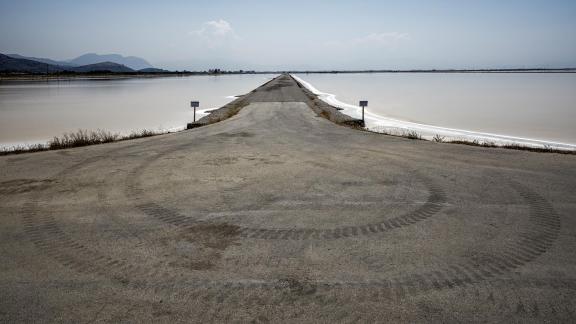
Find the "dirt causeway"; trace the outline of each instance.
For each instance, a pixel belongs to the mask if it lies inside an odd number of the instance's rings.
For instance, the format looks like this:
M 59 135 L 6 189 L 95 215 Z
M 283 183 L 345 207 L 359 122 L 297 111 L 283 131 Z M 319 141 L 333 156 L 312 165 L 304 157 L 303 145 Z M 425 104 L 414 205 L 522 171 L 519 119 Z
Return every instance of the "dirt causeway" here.
M 289 75 L 282 75 L 243 98 L 243 108 L 226 120 L 174 134 L 73 149 L 0 157 L 0 322 L 130 323 L 281 322 L 331 323 L 336 322 L 576 322 L 576 155 L 547 154 L 419 141 L 365 132 L 334 124 L 309 107 L 310 99 Z

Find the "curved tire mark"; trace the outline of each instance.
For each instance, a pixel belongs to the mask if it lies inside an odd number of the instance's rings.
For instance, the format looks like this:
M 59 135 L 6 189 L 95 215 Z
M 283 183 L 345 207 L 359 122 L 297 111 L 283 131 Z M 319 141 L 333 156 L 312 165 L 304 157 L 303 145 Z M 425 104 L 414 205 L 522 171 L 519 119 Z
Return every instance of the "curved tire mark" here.
M 345 226 L 329 229 L 274 229 L 239 226 L 239 236 L 245 238 L 273 240 L 329 240 L 377 234 L 412 225 L 436 215 L 443 207 L 447 201 L 445 193 L 440 186 L 436 185 L 433 181 L 413 171 L 421 182 L 428 188 L 429 195 L 425 203 L 417 209 L 399 216 L 379 222 L 354 226 Z M 143 213 L 166 223 L 186 230 L 200 225 L 217 224 L 212 222 L 196 220 L 155 202 L 148 202 L 142 199 L 145 192 L 138 184 L 138 180 L 148 166 L 154 161 L 165 155 L 169 154 L 189 145 L 185 144 L 166 151 L 152 158 L 130 172 L 127 177 L 126 190 L 127 196 L 138 202 L 135 207 Z

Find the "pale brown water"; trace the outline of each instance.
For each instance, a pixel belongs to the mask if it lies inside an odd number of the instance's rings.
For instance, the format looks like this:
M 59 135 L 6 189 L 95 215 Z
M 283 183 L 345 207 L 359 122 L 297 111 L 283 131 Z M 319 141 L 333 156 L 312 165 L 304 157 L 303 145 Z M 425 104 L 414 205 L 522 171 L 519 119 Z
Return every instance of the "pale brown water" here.
M 357 105 L 359 100 L 369 100 L 368 111 L 378 115 L 431 125 L 481 132 L 572 144 L 576 144 L 576 74 L 531 73 L 495 74 L 470 73 L 462 74 L 378 74 L 361 73 L 357 74 L 297 74 L 322 92 L 335 94 L 337 99 L 342 102 Z
M 200 100 L 200 110 L 219 107 L 232 100 L 231 96 L 244 94 L 271 79 L 274 75 L 227 75 L 225 76 L 202 76 L 138 79 L 47 81 L 26 82 L 22 81 L 0 81 L 0 146 L 6 146 L 28 143 L 42 143 L 54 136 L 80 129 L 96 130 L 101 129 L 123 133 L 144 129 L 163 130 L 185 127 L 186 123 L 192 121 L 193 115 L 190 105 L 190 100 Z
M 384 116 L 438 126 L 567 143 L 576 144 L 576 74 L 298 74 L 321 91 L 335 94 L 340 101 L 355 104 L 361 99 L 369 100 L 369 111 Z M 90 80 L 18 82 L 0 82 L 0 146 L 6 146 L 15 144 L 44 142 L 54 136 L 80 129 L 102 129 L 126 133 L 136 130 L 181 128 L 192 119 L 192 111 L 189 105 L 189 100 L 200 100 L 201 109 L 218 108 L 233 99 L 228 96 L 246 93 L 270 79 L 274 75 L 230 75 L 226 76 L 199 76 L 176 78 L 105 80 Z

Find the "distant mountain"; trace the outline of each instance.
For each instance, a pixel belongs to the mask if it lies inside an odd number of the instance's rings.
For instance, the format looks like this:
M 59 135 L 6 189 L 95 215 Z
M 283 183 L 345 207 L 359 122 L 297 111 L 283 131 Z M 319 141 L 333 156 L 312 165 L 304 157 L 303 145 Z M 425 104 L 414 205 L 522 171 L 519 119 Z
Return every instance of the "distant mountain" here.
M 7 54 L 7 56 L 14 58 L 21 59 L 25 59 L 39 62 L 47 64 L 62 66 L 75 66 L 70 63 L 65 61 L 58 61 L 46 58 L 44 58 L 28 57 L 16 54 Z
M 94 64 L 99 63 L 110 62 L 124 65 L 134 70 L 139 70 L 147 68 L 153 68 L 153 66 L 145 60 L 141 58 L 133 56 L 124 57 L 124 56 L 117 54 L 111 54 L 101 55 L 93 53 L 88 53 L 66 62 L 72 65 L 79 66 Z
M 62 66 L 39 62 L 34 60 L 24 59 L 11 57 L 0 53 L 0 72 L 36 73 L 47 73 L 64 72 L 66 71 L 83 73 L 90 72 L 109 72 L 118 73 L 135 72 L 135 70 L 124 65 L 112 62 L 104 62 L 79 66 Z
M 65 67 L 44 63 L 33 60 L 16 58 L 12 57 L 2 54 L 0 54 L 0 71 L 5 72 L 37 73 L 44 73 L 48 72 L 50 73 L 65 71 Z
M 29 57 L 16 54 L 7 54 L 7 56 L 18 59 L 25 59 L 58 66 L 67 67 L 75 67 L 88 65 L 107 62 L 110 62 L 124 65 L 134 70 L 153 69 L 154 67 L 144 59 L 138 57 L 132 56 L 125 57 L 118 54 L 111 54 L 101 55 L 93 53 L 89 53 L 80 56 L 74 59 L 65 61 L 59 61 L 46 58 Z M 158 70 L 153 72 L 159 72 Z
M 79 72 L 134 72 L 136 71 L 124 65 L 112 62 L 103 62 L 99 63 L 91 64 L 75 67 L 69 68 L 70 71 Z

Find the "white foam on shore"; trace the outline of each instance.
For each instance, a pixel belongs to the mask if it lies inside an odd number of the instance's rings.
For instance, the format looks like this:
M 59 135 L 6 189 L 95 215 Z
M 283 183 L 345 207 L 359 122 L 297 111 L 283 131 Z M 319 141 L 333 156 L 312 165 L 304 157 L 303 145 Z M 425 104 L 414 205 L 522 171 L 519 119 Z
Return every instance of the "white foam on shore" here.
M 365 108 L 365 125 L 367 129 L 371 131 L 401 135 L 411 132 L 416 132 L 421 135 L 423 139 L 429 140 L 433 140 L 435 136 L 440 136 L 446 141 L 476 141 L 480 143 L 488 143 L 500 146 L 507 145 L 518 145 L 539 148 L 546 148 L 576 151 L 576 144 L 563 143 L 541 140 L 510 136 L 497 134 L 477 132 L 436 126 L 417 123 L 381 116 L 373 113 Z M 357 119 L 361 119 L 361 107 L 339 101 L 334 94 L 326 93 L 319 90 L 309 83 L 297 76 L 291 75 L 296 80 L 322 100 L 334 107 L 340 108 L 342 113 Z

